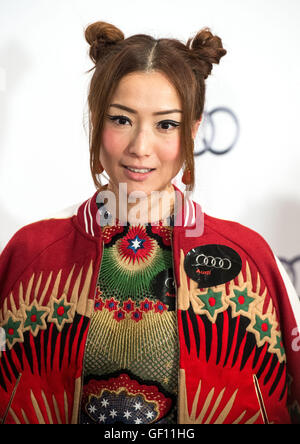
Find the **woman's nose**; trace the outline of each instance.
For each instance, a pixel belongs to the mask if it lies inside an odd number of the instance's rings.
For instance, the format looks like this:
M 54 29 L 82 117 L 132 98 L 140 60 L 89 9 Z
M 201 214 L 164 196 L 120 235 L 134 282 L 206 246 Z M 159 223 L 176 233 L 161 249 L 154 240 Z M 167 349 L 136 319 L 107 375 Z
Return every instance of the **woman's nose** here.
M 152 153 L 153 141 L 151 135 L 148 130 L 143 129 L 139 129 L 141 130 L 137 130 L 132 139 L 129 145 L 129 153 L 140 157 L 144 156 L 148 156 Z

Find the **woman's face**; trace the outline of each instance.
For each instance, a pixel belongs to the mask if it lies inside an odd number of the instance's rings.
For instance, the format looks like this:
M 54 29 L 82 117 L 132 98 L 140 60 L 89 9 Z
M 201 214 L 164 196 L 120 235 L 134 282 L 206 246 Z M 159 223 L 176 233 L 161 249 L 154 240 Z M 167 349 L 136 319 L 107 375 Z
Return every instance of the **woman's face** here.
M 117 191 L 119 183 L 127 183 L 127 194 L 136 191 L 143 191 L 148 195 L 153 191 L 163 191 L 169 187 L 172 179 L 176 176 L 182 165 L 180 139 L 182 112 L 181 102 L 177 92 L 166 76 L 158 72 L 145 73 L 141 72 L 135 72 L 122 78 L 112 98 L 104 124 L 100 154 L 100 162 L 110 178 L 109 188 Z

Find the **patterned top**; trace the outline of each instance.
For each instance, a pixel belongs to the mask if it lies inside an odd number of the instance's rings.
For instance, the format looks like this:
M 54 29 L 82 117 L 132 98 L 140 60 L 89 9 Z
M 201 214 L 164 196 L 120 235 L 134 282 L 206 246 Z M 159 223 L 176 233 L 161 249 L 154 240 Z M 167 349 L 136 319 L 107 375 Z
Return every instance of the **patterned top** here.
M 173 219 L 169 218 L 166 226 L 166 220 L 153 224 L 120 226 L 117 221 L 113 226 L 108 225 L 102 228 L 104 243 L 103 255 L 99 274 L 95 304 L 88 335 L 84 365 L 84 379 L 80 423 L 121 424 L 177 423 L 177 405 L 179 358 L 179 350 L 171 244 Z

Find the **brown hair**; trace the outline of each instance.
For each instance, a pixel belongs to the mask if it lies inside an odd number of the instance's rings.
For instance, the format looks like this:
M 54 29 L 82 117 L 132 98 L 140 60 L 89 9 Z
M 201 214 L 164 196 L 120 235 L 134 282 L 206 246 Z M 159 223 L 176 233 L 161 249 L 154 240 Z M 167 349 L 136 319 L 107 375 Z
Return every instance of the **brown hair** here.
M 176 39 L 166 38 L 155 39 L 151 36 L 143 34 L 137 34 L 125 39 L 124 34 L 112 24 L 101 22 L 97 22 L 88 26 L 85 31 L 85 37 L 90 46 L 89 54 L 95 65 L 90 71 L 95 70 L 91 80 L 88 97 L 89 115 L 90 166 L 93 179 L 97 188 L 101 188 L 102 184 L 98 177 L 99 173 L 99 156 L 104 118 L 115 90 L 120 80 L 127 74 L 139 71 L 143 72 L 156 71 L 164 73 L 174 86 L 182 102 L 183 116 L 181 128 L 181 135 L 182 157 L 186 167 L 191 173 L 191 183 L 186 189 L 193 190 L 195 181 L 194 168 L 194 144 L 191 131 L 193 122 L 201 118 L 203 112 L 205 99 L 205 80 L 211 72 L 213 63 L 219 63 L 220 58 L 226 54 L 220 38 L 212 34 L 207 27 L 201 30 L 185 44 Z

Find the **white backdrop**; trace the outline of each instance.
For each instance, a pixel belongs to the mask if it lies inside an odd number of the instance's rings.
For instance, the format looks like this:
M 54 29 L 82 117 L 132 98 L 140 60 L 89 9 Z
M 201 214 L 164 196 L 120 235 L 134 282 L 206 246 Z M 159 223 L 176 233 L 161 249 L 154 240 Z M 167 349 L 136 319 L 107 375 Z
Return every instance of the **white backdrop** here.
M 221 37 L 228 52 L 207 82 L 207 112 L 221 105 L 230 108 L 238 118 L 240 125 L 240 137 L 234 149 L 222 157 L 208 153 L 196 158 L 197 184 L 193 198 L 200 203 L 205 211 L 214 216 L 238 221 L 254 229 L 264 236 L 278 256 L 291 259 L 300 254 L 300 194 L 299 177 L 300 153 L 299 130 L 300 76 L 300 0 L 185 0 L 127 0 L 116 0 L 112 2 L 97 0 L 0 0 L 0 251 L 17 229 L 28 223 L 47 217 L 66 207 L 86 199 L 95 191 L 89 170 L 88 137 L 83 122 L 87 122 L 87 91 L 90 74 L 85 73 L 92 65 L 88 55 L 88 48 L 83 35 L 86 25 L 97 20 L 108 21 L 121 28 L 126 36 L 138 33 L 149 33 L 157 37 L 175 37 L 185 41 L 205 25 Z M 217 124 L 217 142 L 221 146 L 227 136 L 226 131 L 232 124 L 226 120 Z

